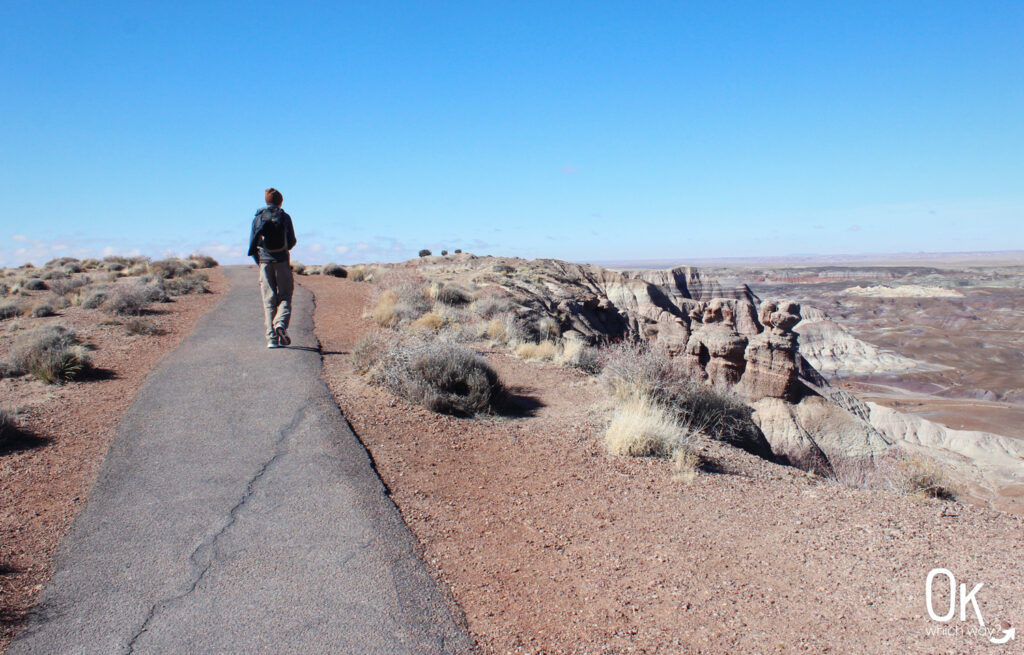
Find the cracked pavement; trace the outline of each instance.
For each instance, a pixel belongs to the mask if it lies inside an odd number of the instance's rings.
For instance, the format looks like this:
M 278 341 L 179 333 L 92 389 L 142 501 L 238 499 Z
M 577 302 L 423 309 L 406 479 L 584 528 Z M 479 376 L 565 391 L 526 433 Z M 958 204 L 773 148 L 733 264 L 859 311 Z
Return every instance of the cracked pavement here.
M 351 431 L 321 379 L 321 359 L 312 328 L 312 294 L 297 286 L 290 331 L 292 348 L 266 350 L 256 273 L 251 267 L 224 268 L 232 287 L 185 341 L 150 375 L 122 420 L 95 487 L 58 551 L 53 575 L 30 622 L 12 644 L 8 654 L 367 653 L 468 653 L 473 646 L 417 555 L 414 542 L 361 445 Z

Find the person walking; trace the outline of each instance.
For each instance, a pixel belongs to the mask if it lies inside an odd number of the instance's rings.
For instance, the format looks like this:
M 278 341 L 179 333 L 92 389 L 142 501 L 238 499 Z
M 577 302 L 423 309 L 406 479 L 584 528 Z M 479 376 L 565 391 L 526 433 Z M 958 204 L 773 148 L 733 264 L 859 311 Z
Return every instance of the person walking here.
M 283 200 L 281 192 L 273 188 L 269 188 L 265 190 L 266 206 L 257 211 L 253 220 L 248 255 L 252 257 L 259 267 L 259 278 L 266 325 L 267 348 L 277 348 L 290 345 L 291 341 L 287 333 L 290 318 L 293 283 L 289 252 L 297 243 L 291 218 L 281 207 Z

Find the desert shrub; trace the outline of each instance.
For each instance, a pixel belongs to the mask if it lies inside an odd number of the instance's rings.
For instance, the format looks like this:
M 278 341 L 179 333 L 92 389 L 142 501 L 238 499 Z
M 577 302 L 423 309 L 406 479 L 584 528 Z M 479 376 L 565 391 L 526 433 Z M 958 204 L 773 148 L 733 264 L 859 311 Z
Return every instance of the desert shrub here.
M 64 264 L 63 269 L 64 273 L 71 274 L 80 273 L 84 270 L 81 264 L 77 260 L 73 260 L 68 262 Z
M 24 332 L 16 338 L 11 352 L 10 361 L 13 369 L 22 374 L 28 374 L 44 382 L 52 384 L 74 379 L 82 374 L 89 366 L 88 354 L 73 331 L 61 325 L 52 324 Z
M 25 310 L 25 306 L 23 302 L 16 299 L 1 301 L 0 304 L 0 320 L 13 318 L 22 314 Z
M 135 316 L 142 315 L 150 303 L 149 296 L 146 286 L 134 284 L 121 284 L 111 289 L 103 304 L 103 309 L 109 313 L 121 316 Z
M 73 262 L 77 262 L 76 258 L 64 256 L 64 257 L 55 258 L 47 262 L 44 266 L 46 268 L 58 268 L 62 267 L 66 264 Z
M 88 280 L 82 277 L 73 278 L 69 277 L 68 278 L 55 280 L 50 283 L 50 290 L 56 295 L 63 296 L 88 284 Z
M 416 329 L 424 329 L 432 331 L 438 331 L 445 325 L 445 321 L 443 317 L 434 312 L 427 312 L 411 323 L 411 326 Z
M 128 265 L 123 261 L 119 259 L 114 259 L 108 258 L 103 261 L 102 268 L 107 271 L 112 272 L 123 271 Z
M 170 298 L 164 285 L 172 280 L 161 280 L 159 277 L 155 279 L 144 277 L 137 280 L 133 281 L 133 285 L 139 288 L 147 302 L 155 302 L 162 303 L 169 302 Z
M 347 277 L 347 271 L 341 266 L 335 263 L 327 263 L 321 268 L 320 275 L 342 278 Z
M 305 269 L 304 274 L 308 276 L 319 275 L 322 267 L 317 265 L 307 265 Z
M 921 498 L 926 498 L 948 500 L 955 500 L 957 494 L 947 475 L 938 462 L 932 458 L 916 457 L 900 457 L 890 465 L 887 472 L 890 484 L 896 491 Z
M 20 436 L 21 432 L 20 425 L 14 412 L 4 409 L 0 409 L 0 451 L 7 448 Z
M 0 281 L 0 297 L 4 297 L 10 292 L 10 288 L 8 284 Z
M 145 335 L 150 336 L 162 334 L 162 331 L 154 321 L 144 317 L 134 316 L 124 322 L 124 326 L 128 335 Z
M 203 269 L 216 267 L 219 265 L 218 261 L 211 256 L 197 253 L 189 256 L 188 260 L 192 263 L 194 268 Z
M 441 252 L 441 256 L 446 256 L 449 254 L 448 251 L 449 250 L 443 249 Z
M 94 270 L 100 267 L 103 264 L 97 259 L 93 258 L 89 258 L 81 261 L 81 265 L 84 270 Z
M 352 348 L 351 357 L 353 368 L 360 374 L 367 374 L 381 361 L 384 352 L 391 348 L 396 338 L 393 333 L 382 331 L 368 331 L 361 335 Z
M 47 290 L 48 286 L 41 278 L 27 278 L 21 281 L 20 285 L 24 290 L 31 291 Z
M 667 402 L 667 406 L 676 413 L 678 420 L 692 433 L 699 433 L 759 455 L 768 456 L 771 451 L 763 435 L 751 418 L 752 410 L 732 392 L 715 388 L 700 382 L 691 382 L 675 390 Z
M 419 258 L 420 257 L 424 257 L 431 256 L 432 254 L 431 250 L 427 249 L 421 249 L 418 253 Z
M 110 294 L 110 289 L 105 286 L 97 286 L 83 289 L 75 296 L 73 303 L 78 305 L 85 309 L 95 309 L 101 307 L 106 301 Z
M 379 363 L 371 371 L 371 380 L 382 385 L 393 393 L 409 401 L 437 412 L 466 416 L 493 411 L 501 401 L 504 391 L 497 374 L 484 358 L 461 346 L 442 340 L 425 341 L 417 339 L 393 340 L 381 354 Z
M 514 308 L 514 304 L 509 298 L 491 295 L 486 295 L 476 299 L 473 303 L 472 308 L 477 314 L 483 318 L 488 319 L 508 312 Z
M 297 275 L 305 275 L 306 268 L 304 264 L 297 262 L 291 262 L 290 266 L 293 273 Z
M 685 441 L 685 429 L 679 424 L 672 412 L 648 398 L 637 396 L 626 401 L 617 408 L 605 433 L 606 446 L 611 454 L 644 457 L 664 457 L 669 455 Z
M 177 278 L 192 273 L 193 267 L 188 261 L 175 258 L 169 258 L 152 262 L 148 266 L 148 272 L 159 279 Z
M 432 309 L 432 302 L 428 296 L 423 284 L 411 279 L 393 281 L 393 286 L 384 289 L 378 298 L 376 306 L 372 314 L 375 321 L 381 326 L 390 325 L 396 325 L 413 321 Z
M 560 335 L 560 326 L 557 320 L 549 316 L 543 316 L 537 320 L 537 331 L 540 339 L 542 340 L 557 339 Z
M 41 279 L 48 281 L 53 280 L 65 279 L 70 277 L 68 273 L 63 270 L 59 269 L 53 269 L 45 271 L 41 276 Z
M 378 326 L 385 327 L 391 327 L 397 325 L 399 320 L 399 316 L 395 308 L 398 301 L 397 293 L 391 290 L 388 290 L 380 295 L 375 306 L 371 312 L 371 317 Z
M 51 292 L 45 299 L 45 302 L 50 305 L 56 310 L 67 308 L 71 303 L 65 296 L 56 294 Z
M 174 297 L 195 293 L 196 294 L 201 294 L 209 292 L 207 275 L 200 273 L 192 272 L 183 276 L 169 279 L 163 281 L 161 287 L 166 292 L 167 296 Z
M 32 307 L 29 313 L 30 316 L 34 318 L 49 317 L 55 315 L 56 311 L 53 305 L 47 302 L 41 302 Z
M 146 263 L 135 263 L 127 267 L 121 271 L 122 275 L 130 277 L 141 276 L 149 274 L 149 265 Z
M 602 372 L 602 362 L 597 350 L 578 339 L 565 340 L 557 359 L 559 364 L 579 369 L 590 374 L 596 374 Z
M 647 397 L 659 402 L 670 402 L 674 394 L 685 387 L 689 381 L 689 374 L 663 348 L 645 343 L 622 342 L 606 349 L 604 353 L 603 381 L 615 397 L 621 400 L 627 400 L 633 396 Z
M 467 304 L 472 301 L 472 296 L 467 290 L 457 285 L 443 285 L 436 291 L 436 299 L 442 303 L 451 306 L 455 306 Z
M 520 357 L 526 359 L 534 359 L 544 361 L 550 361 L 554 359 L 557 353 L 556 345 L 553 341 L 547 340 L 539 343 L 522 343 L 516 349 L 516 354 Z
M 457 254 L 461 254 L 463 252 L 462 249 L 455 249 L 454 253 Z

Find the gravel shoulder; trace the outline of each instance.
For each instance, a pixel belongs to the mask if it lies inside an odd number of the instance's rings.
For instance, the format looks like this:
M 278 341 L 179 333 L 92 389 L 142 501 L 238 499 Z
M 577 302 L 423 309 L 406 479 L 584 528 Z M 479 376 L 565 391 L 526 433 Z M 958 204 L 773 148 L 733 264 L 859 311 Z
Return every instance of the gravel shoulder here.
M 155 307 L 149 318 L 162 330 L 162 334 L 126 336 L 123 325 L 98 323 L 97 312 L 70 307 L 49 318 L 18 319 L 26 327 L 56 323 L 67 325 L 86 338 L 98 373 L 87 379 L 54 386 L 23 378 L 0 379 L 0 394 L 3 406 L 17 409 L 21 423 L 33 438 L 17 450 L 0 455 L 0 619 L 0 651 L 5 649 L 33 606 L 41 589 L 51 576 L 54 551 L 91 490 L 119 422 L 148 373 L 191 332 L 199 318 L 219 301 L 227 286 L 220 268 L 203 270 L 209 277 L 210 294 L 186 295 Z M 0 357 L 6 356 L 15 335 L 8 329 L 12 321 L 5 321 L 5 330 L 0 336 Z
M 467 420 L 432 414 L 368 385 L 351 370 L 348 354 L 357 337 L 372 326 L 363 316 L 373 286 L 341 279 L 303 276 L 299 281 L 316 294 L 316 334 L 324 349 L 324 375 L 340 407 L 369 451 L 402 516 L 421 544 L 426 562 L 465 613 L 469 631 L 487 653 L 666 653 L 807 652 L 878 653 L 977 652 L 988 646 L 983 637 L 948 632 L 939 635 L 925 608 L 925 579 L 931 568 L 946 567 L 969 586 L 986 583 L 979 597 L 987 626 L 998 628 L 1003 621 L 1024 626 L 1024 581 L 1015 576 L 1024 535 L 1021 518 L 973 506 L 910 499 L 883 492 L 848 488 L 723 447 L 708 450 L 717 472 L 702 472 L 691 483 L 678 479 L 669 461 L 609 457 L 600 441 L 606 414 L 604 391 L 591 377 L 553 365 L 531 363 L 497 352 L 485 353 L 504 381 L 533 408 L 522 417 Z

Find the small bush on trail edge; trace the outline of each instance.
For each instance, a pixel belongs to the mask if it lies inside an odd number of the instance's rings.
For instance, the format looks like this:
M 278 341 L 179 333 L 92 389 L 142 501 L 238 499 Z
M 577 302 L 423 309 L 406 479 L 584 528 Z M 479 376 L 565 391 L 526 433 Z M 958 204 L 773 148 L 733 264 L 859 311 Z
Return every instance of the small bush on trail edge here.
M 504 396 L 504 389 L 495 371 L 483 357 L 459 345 L 442 340 L 395 339 L 382 342 L 377 364 L 369 370 L 371 381 L 381 385 L 396 395 L 436 412 L 464 416 L 494 411 Z
M 604 353 L 604 382 L 615 397 L 624 401 L 636 396 L 647 397 L 660 402 L 668 403 L 676 392 L 686 386 L 690 380 L 687 371 L 662 348 L 644 343 L 621 342 L 606 349 Z
M 563 342 L 562 350 L 557 360 L 559 364 L 579 369 L 584 372 L 593 375 L 600 373 L 602 369 L 602 363 L 596 349 L 577 339 L 570 340 L 568 339 Z
M 85 309 L 95 309 L 101 307 L 106 301 L 110 294 L 110 288 L 103 286 L 98 286 L 84 289 L 73 299 L 73 303 L 78 305 Z
M 132 317 L 125 321 L 124 326 L 128 335 L 141 335 L 151 336 L 163 334 L 163 332 L 154 321 L 143 317 Z
M 376 330 L 366 332 L 359 337 L 353 347 L 351 354 L 351 360 L 354 370 L 361 375 L 369 373 L 381 360 L 383 353 L 387 351 L 397 337 L 391 331 Z
M 327 263 L 322 268 L 320 272 L 322 276 L 328 276 L 342 278 L 348 277 L 346 269 L 335 263 Z
M 472 296 L 468 291 L 461 287 L 456 285 L 444 285 L 438 287 L 436 291 L 436 300 L 444 304 L 451 306 L 455 306 L 467 304 L 472 301 Z
M 121 316 L 138 316 L 143 314 L 150 303 L 148 293 L 142 286 L 133 284 L 123 284 L 115 287 L 109 293 L 103 304 L 103 308 L 110 313 Z
M 427 249 L 421 249 L 418 254 L 419 257 L 424 257 L 431 256 L 432 254 L 431 250 Z
M 305 275 L 306 268 L 304 264 L 297 262 L 292 262 L 290 265 L 292 272 L 297 275 Z
M 206 275 L 201 273 L 192 272 L 183 276 L 175 278 L 164 280 L 160 286 L 165 291 L 167 296 L 174 297 L 190 294 L 201 294 L 208 293 L 208 279 Z
M 443 317 L 436 313 L 432 312 L 427 312 L 411 323 L 411 327 L 415 329 L 423 329 L 436 332 L 444 326 L 445 322 Z
M 524 359 L 534 359 L 542 361 L 551 361 L 555 358 L 557 351 L 554 341 L 547 340 L 538 344 L 532 343 L 524 343 L 519 345 L 516 349 L 516 355 Z
M 202 269 L 217 267 L 219 264 L 216 259 L 208 255 L 200 254 L 197 253 L 192 255 L 188 258 L 190 262 L 193 262 L 195 268 Z
M 88 280 L 78 276 L 78 278 L 70 278 L 55 280 L 50 283 L 50 290 L 57 295 L 63 296 L 75 290 L 88 285 Z
M 73 331 L 61 325 L 52 324 L 28 331 L 16 337 L 11 354 L 11 364 L 14 370 L 21 374 L 28 374 L 44 382 L 51 384 L 59 383 L 79 377 L 89 366 L 88 354 Z

